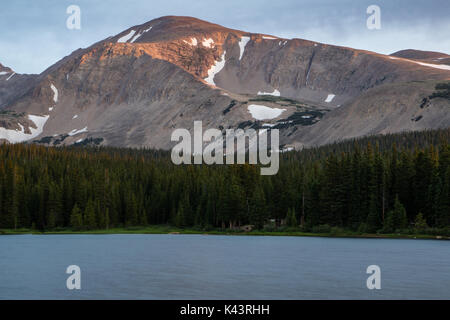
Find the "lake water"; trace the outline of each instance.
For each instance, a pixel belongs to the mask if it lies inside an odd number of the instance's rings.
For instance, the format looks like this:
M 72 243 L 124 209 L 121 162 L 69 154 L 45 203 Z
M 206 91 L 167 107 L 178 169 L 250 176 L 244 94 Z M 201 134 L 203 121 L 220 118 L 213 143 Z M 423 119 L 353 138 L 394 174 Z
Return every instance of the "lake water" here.
M 450 242 L 433 240 L 360 239 L 297 237 L 217 236 L 191 235 L 12 235 L 0 237 L 0 299 L 450 299 Z M 66 268 L 70 265 L 78 265 L 81 269 L 81 290 L 67 290 L 66 285 Z M 369 265 L 378 265 L 381 269 L 381 290 L 368 290 L 366 284 L 367 277 L 366 270 Z

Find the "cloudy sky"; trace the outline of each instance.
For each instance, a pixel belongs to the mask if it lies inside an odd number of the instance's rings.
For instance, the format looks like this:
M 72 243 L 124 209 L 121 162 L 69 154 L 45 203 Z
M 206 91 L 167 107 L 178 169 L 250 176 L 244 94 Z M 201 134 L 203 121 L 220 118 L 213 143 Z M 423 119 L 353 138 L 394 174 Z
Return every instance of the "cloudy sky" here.
M 445 0 L 239 0 L 72 0 L 15 0 L 2 3 L 0 14 L 0 63 L 11 68 L 20 73 L 39 73 L 76 49 L 86 47 L 97 41 L 118 33 L 131 26 L 143 23 L 163 15 L 177 15 L 192 16 L 232 28 L 253 32 L 266 33 L 288 38 L 301 38 L 326 43 L 346 46 L 389 54 L 398 50 L 410 48 L 450 53 L 450 1 Z M 81 8 L 81 30 L 70 30 L 66 28 L 67 7 L 74 4 Z M 374 4 L 381 8 L 381 30 L 370 30 L 366 27 L 367 7 Z

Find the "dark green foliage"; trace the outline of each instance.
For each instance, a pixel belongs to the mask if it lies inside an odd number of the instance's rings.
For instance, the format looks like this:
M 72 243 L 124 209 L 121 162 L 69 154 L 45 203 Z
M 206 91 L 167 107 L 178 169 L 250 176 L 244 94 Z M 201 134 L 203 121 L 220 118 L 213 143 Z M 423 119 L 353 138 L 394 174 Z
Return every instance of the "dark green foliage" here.
M 290 104 L 291 105 L 302 105 L 301 103 L 295 100 L 278 96 L 266 95 L 261 95 L 259 96 L 248 100 L 250 101 L 254 101 L 273 102 L 286 102 Z
M 53 141 L 53 145 L 56 146 L 60 145 L 68 136 L 69 138 L 69 135 L 67 134 L 63 134 L 65 135 L 61 135 L 60 138 L 56 139 Z
M 84 223 L 84 227 L 89 230 L 93 230 L 97 228 L 98 226 L 96 216 L 97 212 L 96 212 L 94 203 L 90 198 L 86 206 L 84 214 L 84 220 L 83 218 Z
M 249 120 L 246 121 L 242 122 L 238 124 L 238 129 L 244 129 L 244 128 L 252 126 L 255 123 Z
M 236 228 L 249 224 L 260 230 L 268 225 L 268 219 L 274 219 L 273 229 L 279 227 L 285 218 L 287 226 L 313 232 L 336 232 L 343 229 L 364 232 L 392 232 L 409 228 L 426 232 L 450 227 L 450 129 L 363 138 L 300 151 L 280 154 L 280 170 L 275 176 L 261 176 L 257 165 L 196 165 L 176 166 L 171 163 L 169 152 L 154 150 L 66 147 L 60 148 L 21 144 L 0 146 L 0 228 L 29 228 L 33 226 L 42 230 L 67 228 L 88 230 L 161 224 L 172 224 L 180 227 L 219 228 Z
M 381 225 L 380 219 L 379 217 L 379 213 L 377 209 L 377 204 L 375 198 L 376 197 L 372 194 L 370 198 L 368 213 L 365 232 L 373 233 L 377 231 Z
M 0 116 L 10 116 L 16 118 L 22 117 L 26 115 L 25 114 L 24 112 L 18 113 L 16 111 L 10 110 L 0 110 Z
M 71 213 L 70 220 L 70 227 L 71 227 L 75 230 L 80 230 L 83 226 L 83 219 L 81 210 L 79 209 L 77 205 L 75 205 Z
M 408 221 L 405 208 L 399 201 L 398 197 L 396 197 L 393 210 L 389 211 L 385 220 L 383 231 L 389 233 L 395 232 L 398 230 L 405 229 L 408 225 Z M 423 215 L 421 221 L 419 216 L 420 223 L 422 223 Z M 416 219 L 417 221 L 417 216 Z
M 285 222 L 287 226 L 292 227 L 297 227 L 297 221 L 294 209 L 288 209 L 288 211 L 286 217 L 286 222 Z
M 231 110 L 237 103 L 237 101 L 236 100 L 232 100 L 227 108 L 223 110 L 223 115 L 224 115 L 231 111 Z
M 425 231 L 428 227 L 428 226 L 424 218 L 422 213 L 420 213 L 416 216 L 415 220 L 414 225 L 415 230 L 420 233 L 421 232 Z
M 433 93 L 433 94 L 429 96 L 429 99 L 438 98 L 442 98 L 450 100 L 450 82 L 446 82 L 448 83 L 441 83 L 437 84 L 435 88 L 437 91 Z
M 311 125 L 317 122 L 323 117 L 324 113 L 325 112 L 317 111 L 304 111 L 302 112 L 296 112 L 288 117 L 287 119 L 278 120 L 278 124 L 273 128 L 280 129 L 281 129 L 289 127 L 296 125 L 300 125 L 307 126 Z
M 105 139 L 101 138 L 96 138 L 91 137 L 87 138 L 82 140 L 82 141 L 75 143 L 75 145 L 80 146 L 88 146 L 90 145 L 95 146 L 100 145 L 103 141 Z
M 36 143 L 49 144 L 53 139 L 53 137 L 49 136 L 45 136 L 47 137 L 44 137 L 39 140 L 35 140 L 34 142 Z
M 254 225 L 257 229 L 261 229 L 264 225 L 265 222 L 268 217 L 266 201 L 263 189 L 259 186 L 255 186 L 254 190 L 250 199 L 249 200 L 249 222 Z

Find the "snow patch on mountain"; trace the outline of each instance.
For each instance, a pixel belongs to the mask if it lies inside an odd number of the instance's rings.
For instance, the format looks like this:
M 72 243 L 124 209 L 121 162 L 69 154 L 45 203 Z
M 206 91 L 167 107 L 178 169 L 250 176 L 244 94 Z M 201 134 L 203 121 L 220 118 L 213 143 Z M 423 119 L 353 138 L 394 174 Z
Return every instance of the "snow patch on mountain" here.
M 209 39 L 205 39 L 202 41 L 202 45 L 205 47 L 212 48 L 214 45 L 214 40 L 210 38 Z
M 49 117 L 49 115 L 44 116 L 28 115 L 28 119 L 32 121 L 36 126 L 38 128 L 32 128 L 30 125 L 29 130 L 32 132 L 29 134 L 25 133 L 25 128 L 20 123 L 18 124 L 21 128 L 20 130 L 8 129 L 0 127 L 0 139 L 4 139 L 9 141 L 11 143 L 18 143 L 26 141 L 34 138 L 38 136 L 42 133 L 44 126 Z
M 450 65 L 433 64 L 418 62 L 414 62 L 416 63 L 423 66 L 439 69 L 446 70 L 450 70 Z
M 273 119 L 281 115 L 287 109 L 271 108 L 266 106 L 253 104 L 248 106 L 248 110 L 251 114 L 254 119 L 260 120 Z
M 189 42 L 185 40 L 182 41 L 192 46 L 197 46 L 198 42 L 197 39 L 192 37 L 190 40 L 190 42 Z
M 117 43 L 125 43 L 133 37 L 135 33 L 135 30 L 131 30 L 129 33 L 122 37 L 117 40 Z
M 206 82 L 214 86 L 216 86 L 214 79 L 215 75 L 219 73 L 225 66 L 226 61 L 225 58 L 226 51 L 225 50 L 221 57 L 221 60 L 219 61 L 215 61 L 214 65 L 208 70 L 208 77 L 204 79 Z
M 69 132 L 68 134 L 69 136 L 73 136 L 78 134 L 83 133 L 88 131 L 88 127 L 84 127 L 83 129 L 78 129 L 80 130 L 75 129 Z
M 450 66 L 449 65 L 441 64 L 434 64 L 426 63 L 408 59 L 401 58 L 395 57 L 390 57 L 392 56 L 388 57 L 393 60 L 400 60 L 417 64 L 428 67 L 433 68 L 444 70 L 450 70 Z
M 332 102 L 333 98 L 334 100 L 335 95 L 333 94 L 328 94 L 327 98 L 325 100 L 326 103 L 328 103 Z
M 264 92 L 259 91 L 257 94 L 258 95 L 268 95 L 277 96 L 279 97 L 281 95 L 279 90 L 275 89 L 274 88 L 274 92 L 270 93 Z
M 264 36 L 261 38 L 268 40 L 277 40 L 278 38 L 268 36 Z
M 153 27 L 149 27 L 149 28 L 142 31 L 137 34 L 131 39 L 130 43 L 133 43 L 141 37 L 144 33 L 149 32 L 152 28 Z
M 239 42 L 240 52 L 239 60 L 241 60 L 243 56 L 245 49 L 245 48 L 247 44 L 250 40 L 250 37 L 246 36 L 243 36 Z
M 2 71 L 1 73 L 0 71 L 0 75 L 4 75 L 8 74 L 8 72 Z
M 58 101 L 58 90 L 51 82 L 51 85 L 50 86 L 54 94 L 53 96 L 53 100 L 56 104 Z
M 11 79 L 15 74 L 15 72 L 14 72 L 5 80 L 7 81 Z

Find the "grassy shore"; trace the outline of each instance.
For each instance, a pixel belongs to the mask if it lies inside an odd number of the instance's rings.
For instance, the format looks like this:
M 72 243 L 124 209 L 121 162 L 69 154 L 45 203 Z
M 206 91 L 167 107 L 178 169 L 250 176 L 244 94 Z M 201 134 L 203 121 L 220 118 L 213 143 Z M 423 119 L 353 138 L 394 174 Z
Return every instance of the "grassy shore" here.
M 154 226 L 125 228 L 115 228 L 100 230 L 79 230 L 61 229 L 49 231 L 42 231 L 27 229 L 0 229 L 0 235 L 37 234 L 35 235 L 50 234 L 97 234 L 101 235 L 110 234 L 188 234 L 211 235 L 228 235 L 251 236 L 287 236 L 310 237 L 325 237 L 348 238 L 383 238 L 406 239 L 435 239 L 450 240 L 450 237 L 421 234 L 373 234 L 352 232 L 350 231 L 335 233 L 316 233 L 297 231 L 254 231 L 248 232 L 224 230 L 226 231 L 216 230 L 210 231 L 190 229 L 184 229 L 163 225 L 158 225 Z

